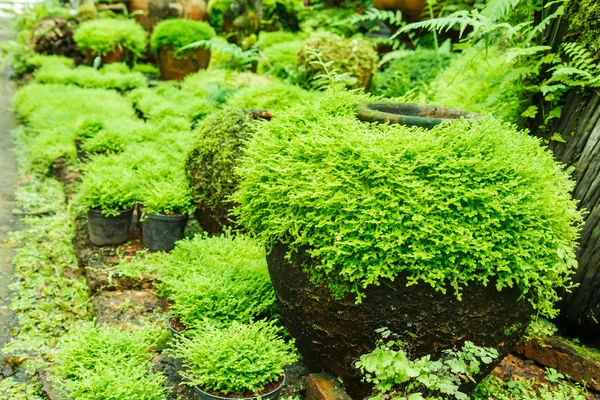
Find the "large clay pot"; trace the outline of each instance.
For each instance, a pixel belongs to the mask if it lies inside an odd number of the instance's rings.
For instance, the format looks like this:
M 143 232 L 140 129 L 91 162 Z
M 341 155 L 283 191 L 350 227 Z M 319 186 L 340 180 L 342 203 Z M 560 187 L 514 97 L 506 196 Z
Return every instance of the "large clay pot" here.
M 182 18 L 199 21 L 205 19 L 206 13 L 206 0 L 129 0 L 128 6 L 128 10 L 130 14 L 135 12 L 134 18 L 143 26 L 146 31 L 151 32 L 154 26 L 163 20 L 171 18 Z
M 109 53 L 100 57 L 102 64 L 123 62 L 126 61 L 128 53 L 123 47 L 119 46 Z M 86 62 L 89 64 L 93 64 L 94 59 L 98 56 L 88 49 L 87 53 L 87 58 Z
M 394 11 L 399 10 L 407 21 L 412 22 L 420 21 L 424 9 L 426 4 L 426 0 L 374 0 L 373 5 L 376 9 Z
M 376 329 L 386 327 L 391 331 L 400 334 L 413 333 L 417 338 L 410 341 L 410 357 L 419 357 L 429 354 L 436 358 L 442 350 L 457 348 L 467 340 L 481 346 L 497 348 L 501 356 L 491 364 L 483 366 L 477 381 L 483 379 L 518 343 L 523 333 L 532 310 L 528 302 L 519 299 L 520 292 L 518 288 L 507 288 L 498 293 L 492 281 L 485 287 L 474 283 L 463 289 L 461 301 L 457 300 L 451 287 L 444 294 L 423 283 L 406 287 L 406 278 L 400 275 L 393 281 L 382 281 L 380 286 L 371 285 L 364 290 L 366 296 L 360 304 L 356 304 L 354 297 L 349 295 L 341 300 L 333 300 L 327 287 L 313 285 L 302 268 L 314 262 L 303 254 L 296 254 L 289 262 L 285 257 L 287 246 L 276 243 L 267 257 L 268 267 L 284 322 L 291 335 L 296 339 L 297 348 L 312 371 L 328 371 L 341 378 L 352 398 L 362 398 L 369 394 L 371 387 L 361 381 L 361 376 L 352 364 L 358 357 L 373 350 L 378 336 Z M 468 393 L 474 388 L 475 384 L 471 383 L 460 389 Z
M 159 51 L 158 55 L 161 74 L 161 78 L 164 80 L 181 80 L 188 75 L 196 72 L 201 69 L 205 69 L 208 67 L 210 60 L 210 51 L 205 49 L 196 49 L 186 52 L 183 56 L 175 57 L 175 51 L 166 47 L 162 47 Z

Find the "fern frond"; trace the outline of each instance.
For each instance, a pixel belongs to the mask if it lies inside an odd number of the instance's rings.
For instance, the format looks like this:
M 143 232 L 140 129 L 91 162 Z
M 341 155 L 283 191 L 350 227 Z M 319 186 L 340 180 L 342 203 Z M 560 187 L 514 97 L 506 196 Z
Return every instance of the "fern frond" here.
M 490 0 L 485 7 L 480 13 L 493 21 L 497 21 L 502 18 L 508 15 L 510 11 L 516 7 L 521 0 Z
M 468 26 L 472 26 L 480 23 L 480 21 L 472 17 L 471 13 L 462 10 L 445 17 L 435 18 L 414 23 L 405 26 L 399 29 L 391 38 L 395 38 L 398 34 L 418 29 L 426 29 L 430 31 L 444 32 L 449 30 L 458 25 L 460 26 L 461 35 Z
M 404 22 L 402 14 L 398 9 L 396 12 L 376 9 L 377 8 L 368 8 L 364 14 L 355 14 L 348 18 L 345 22 L 352 24 L 357 24 L 363 22 L 382 21 L 387 22 L 393 25 L 399 26 L 403 24 Z

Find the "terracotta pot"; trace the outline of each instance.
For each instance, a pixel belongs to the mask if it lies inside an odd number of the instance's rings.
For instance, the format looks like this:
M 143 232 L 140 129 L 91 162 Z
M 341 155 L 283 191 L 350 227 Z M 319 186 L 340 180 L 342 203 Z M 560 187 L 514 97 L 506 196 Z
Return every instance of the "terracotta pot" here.
M 128 5 L 128 10 L 130 14 L 136 12 L 134 18 L 143 26 L 146 31 L 151 32 L 154 26 L 163 20 L 171 18 L 183 18 L 193 20 L 204 20 L 206 16 L 206 0 L 129 0 Z
M 111 63 L 124 62 L 127 57 L 127 51 L 123 47 L 119 46 L 115 50 L 105 55 L 100 57 L 103 64 Z M 92 64 L 97 55 L 90 50 L 88 50 L 87 53 L 88 63 Z
M 521 293 L 517 287 L 497 291 L 493 281 L 486 287 L 473 283 L 462 290 L 462 302 L 456 299 L 453 288 L 448 287 L 445 295 L 423 283 L 407 286 L 406 276 L 397 276 L 394 281 L 384 279 L 379 286 L 370 285 L 364 291 L 365 297 L 360 304 L 356 304 L 354 296 L 348 295 L 340 300 L 334 300 L 326 287 L 313 285 L 303 269 L 314 262 L 304 254 L 295 254 L 290 261 L 286 259 L 287 246 L 279 243 L 274 245 L 267 257 L 268 267 L 284 322 L 291 335 L 296 339 L 296 345 L 304 360 L 312 371 L 328 371 L 341 378 L 351 398 L 363 398 L 369 394 L 372 388 L 369 384 L 362 382 L 362 376 L 354 366 L 354 362 L 360 355 L 373 351 L 378 335 L 374 330 L 384 327 L 397 334 L 413 333 L 416 337 L 410 340 L 410 357 L 415 358 L 430 354 L 434 357 L 439 356 L 442 350 L 456 348 L 468 340 L 479 346 L 496 348 L 501 355 L 491 364 L 481 366 L 481 373 L 474 379 L 479 382 L 517 345 L 527 324 L 532 309 L 528 302 L 518 299 Z M 474 389 L 476 383 L 469 383 L 460 389 L 468 393 Z
M 179 58 L 175 56 L 175 51 L 169 48 L 163 47 L 159 50 L 158 57 L 162 80 L 180 80 L 188 75 L 196 72 L 201 69 L 205 69 L 208 67 L 210 60 L 210 51 L 205 49 L 196 49 L 186 52 Z
M 412 22 L 419 21 L 422 19 L 421 16 L 426 4 L 426 0 L 374 0 L 373 4 L 375 8 L 382 10 L 396 11 L 397 10 L 401 11 L 403 16 L 407 21 Z

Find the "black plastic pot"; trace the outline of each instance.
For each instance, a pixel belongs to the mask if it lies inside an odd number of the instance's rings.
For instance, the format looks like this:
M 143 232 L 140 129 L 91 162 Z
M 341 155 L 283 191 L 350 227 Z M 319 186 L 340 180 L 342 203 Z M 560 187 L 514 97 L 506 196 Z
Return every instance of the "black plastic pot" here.
M 364 103 L 357 106 L 357 115 L 360 120 L 367 122 L 393 123 L 430 129 L 444 121 L 461 118 L 478 118 L 479 114 L 458 109 L 444 107 L 404 103 Z
M 169 251 L 173 249 L 176 241 L 183 239 L 185 229 L 188 219 L 188 215 L 174 215 L 148 214 L 144 213 L 142 220 L 143 243 L 145 247 L 153 251 Z
M 285 383 L 285 374 L 283 380 L 277 388 L 270 392 L 266 394 L 260 396 L 248 398 L 242 398 L 244 397 L 237 398 L 233 398 L 237 400 L 256 400 L 260 399 L 264 400 L 268 399 L 273 400 L 278 400 L 280 397 L 282 388 Z M 197 400 L 233 400 L 232 397 L 222 397 L 210 394 L 202 390 L 196 386 L 194 386 L 194 398 Z
M 89 210 L 87 213 L 88 226 L 90 241 L 97 246 L 112 245 L 116 245 L 121 244 L 129 240 L 129 231 L 133 213 L 133 209 L 127 209 L 119 212 L 118 216 L 104 216 L 100 210 Z

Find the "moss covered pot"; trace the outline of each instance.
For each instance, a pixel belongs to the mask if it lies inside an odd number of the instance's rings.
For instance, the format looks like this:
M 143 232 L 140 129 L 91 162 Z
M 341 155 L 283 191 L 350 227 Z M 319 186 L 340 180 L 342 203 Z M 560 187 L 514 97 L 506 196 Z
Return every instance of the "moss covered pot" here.
M 153 51 L 157 52 L 162 80 L 181 80 L 186 76 L 196 72 L 201 69 L 206 69 L 209 65 L 211 53 L 210 53 L 208 41 L 214 37 L 215 33 L 212 27 L 205 22 L 182 19 L 171 19 L 160 22 L 155 28 L 151 37 L 151 47 Z M 193 48 L 183 48 L 187 45 L 204 41 L 204 45 Z
M 373 351 L 377 337 L 376 329 L 384 327 L 406 336 L 417 355 L 438 354 L 442 349 L 459 347 L 465 341 L 500 350 L 499 362 L 517 342 L 531 314 L 556 315 L 553 305 L 557 300 L 555 288 L 567 285 L 575 266 L 573 250 L 581 218 L 570 195 L 572 182 L 537 139 L 493 118 L 461 119 L 426 129 L 393 124 L 362 123 L 355 116 L 357 103 L 366 103 L 364 94 L 330 91 L 312 103 L 306 103 L 281 112 L 251 137 L 238 170 L 241 180 L 234 198 L 240 205 L 235 212 L 245 229 L 263 240 L 268 250 L 268 264 L 285 324 L 296 339 L 300 351 L 313 368 L 329 370 L 342 377 L 353 397 L 364 393 L 352 363 L 361 354 Z

